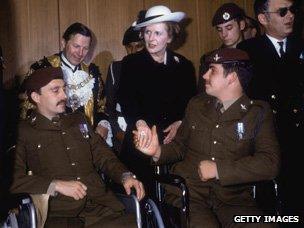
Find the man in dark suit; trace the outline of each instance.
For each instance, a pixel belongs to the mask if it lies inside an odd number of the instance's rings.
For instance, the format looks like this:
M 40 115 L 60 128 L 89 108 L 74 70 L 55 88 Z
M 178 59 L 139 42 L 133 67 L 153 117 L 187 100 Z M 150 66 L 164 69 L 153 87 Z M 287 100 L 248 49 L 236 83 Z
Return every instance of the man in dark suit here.
M 34 71 L 24 82 L 24 88 L 30 100 L 37 108 L 31 115 L 29 119 L 20 122 L 14 165 L 13 182 L 10 191 L 14 193 L 45 194 L 49 199 L 48 216 L 45 227 L 79 227 L 74 224 L 95 227 L 135 227 L 135 218 L 131 215 L 124 214 L 124 207 L 111 191 L 108 190 L 96 171 L 101 170 L 117 183 L 122 183 L 129 195 L 131 186 L 135 188 L 139 199 L 144 196 L 144 190 L 142 185 L 119 161 L 103 141 L 92 130 L 90 125 L 81 112 L 65 114 L 67 96 L 65 92 L 66 85 L 63 79 L 63 73 L 61 68 L 48 67 Z
M 158 164 L 167 163 L 174 163 L 172 171 L 185 178 L 189 190 L 190 200 L 190 227 L 220 227 L 232 227 L 240 225 L 239 227 L 256 227 L 257 224 L 235 224 L 233 217 L 237 215 L 261 215 L 262 213 L 257 207 L 252 195 L 252 182 L 272 179 L 278 174 L 280 159 L 279 146 L 275 135 L 271 109 L 265 101 L 250 100 L 243 92 L 251 76 L 249 58 L 246 52 L 236 49 L 218 49 L 206 58 L 210 69 L 203 75 L 206 82 L 206 93 L 211 96 L 198 95 L 189 102 L 186 113 L 176 137 L 172 143 L 160 146 L 155 126 L 152 129 L 152 141 L 146 144 L 146 139 L 138 132 L 134 130 L 136 147 L 144 153 L 153 157 L 153 161 Z M 175 205 L 180 205 L 175 191 L 168 189 L 168 200 Z M 267 224 L 271 227 L 276 224 Z
M 291 0 L 256 0 L 254 4 L 255 14 L 265 31 L 265 35 L 252 39 L 241 42 L 237 47 L 247 52 L 253 62 L 254 76 L 249 86 L 247 93 L 251 98 L 264 100 L 270 103 L 272 109 L 275 116 L 277 131 L 282 152 L 282 165 L 280 179 L 281 194 L 283 201 L 283 205 L 287 212 L 293 213 L 302 209 L 303 215 L 303 194 L 304 188 L 300 187 L 296 178 L 302 171 L 299 167 L 302 167 L 300 155 L 303 151 L 304 119 L 304 86 L 303 82 L 304 68 L 304 41 L 292 36 L 296 8 Z

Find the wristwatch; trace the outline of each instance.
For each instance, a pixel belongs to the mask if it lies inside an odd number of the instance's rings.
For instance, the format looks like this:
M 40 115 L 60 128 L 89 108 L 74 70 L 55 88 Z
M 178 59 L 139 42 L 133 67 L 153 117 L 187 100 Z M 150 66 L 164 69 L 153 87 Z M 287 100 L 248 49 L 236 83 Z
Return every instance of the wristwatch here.
M 131 172 L 125 172 L 122 174 L 121 181 L 123 185 L 124 183 L 127 179 L 131 177 L 131 178 L 136 179 L 136 175 L 135 175 Z

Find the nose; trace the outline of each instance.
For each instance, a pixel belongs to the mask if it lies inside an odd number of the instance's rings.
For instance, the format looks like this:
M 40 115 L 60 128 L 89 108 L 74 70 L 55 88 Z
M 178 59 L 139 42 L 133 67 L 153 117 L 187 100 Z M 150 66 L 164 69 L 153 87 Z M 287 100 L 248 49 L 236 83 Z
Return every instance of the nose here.
M 66 101 L 67 97 L 67 96 L 64 89 L 61 90 L 61 95 L 62 99 L 65 99 Z
M 149 41 L 153 40 L 155 36 L 155 35 L 152 31 L 149 35 Z
M 205 74 L 204 73 L 202 77 L 204 77 L 202 78 L 206 80 L 208 77 L 210 70 L 209 68 Z
M 224 28 L 222 31 L 222 37 L 225 38 L 227 37 L 228 33 Z

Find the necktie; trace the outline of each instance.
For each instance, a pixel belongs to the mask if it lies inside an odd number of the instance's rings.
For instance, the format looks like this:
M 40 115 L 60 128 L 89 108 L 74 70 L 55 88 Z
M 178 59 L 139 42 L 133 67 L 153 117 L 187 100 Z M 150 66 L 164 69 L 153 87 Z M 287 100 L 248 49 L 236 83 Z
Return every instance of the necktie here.
M 285 42 L 281 41 L 276 42 L 280 45 L 279 54 L 280 52 L 280 57 L 283 57 L 285 53 L 283 47 L 284 43 Z
M 223 112 L 223 103 L 219 102 L 217 102 L 216 105 L 216 111 L 220 114 L 224 113 Z

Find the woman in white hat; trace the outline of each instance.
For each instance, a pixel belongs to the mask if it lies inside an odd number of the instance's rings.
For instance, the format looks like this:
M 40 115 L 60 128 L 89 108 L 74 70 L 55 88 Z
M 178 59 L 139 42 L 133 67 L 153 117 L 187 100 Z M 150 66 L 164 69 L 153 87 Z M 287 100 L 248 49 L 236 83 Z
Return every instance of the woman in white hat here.
M 135 26 L 135 29 L 140 30 L 145 43 L 145 49 L 135 54 L 129 55 L 124 58 L 122 62 L 121 77 L 119 92 L 119 98 L 123 114 L 126 119 L 128 125 L 121 153 L 121 159 L 146 185 L 148 192 L 154 189 L 152 177 L 153 170 L 150 164 L 150 159 L 135 149 L 132 137 L 132 130 L 136 129 L 139 130 L 141 137 L 145 138 L 145 141 L 148 145 L 152 136 L 148 126 L 156 125 L 158 131 L 160 143 L 166 144 L 171 142 L 175 137 L 177 130 L 181 123 L 187 103 L 196 92 L 196 84 L 194 67 L 191 62 L 184 57 L 174 52 L 170 51 L 167 47 L 176 37 L 180 30 L 178 23 L 185 17 L 185 13 L 181 12 L 173 12 L 168 8 L 164 6 L 154 6 L 147 10 L 144 20 Z

